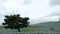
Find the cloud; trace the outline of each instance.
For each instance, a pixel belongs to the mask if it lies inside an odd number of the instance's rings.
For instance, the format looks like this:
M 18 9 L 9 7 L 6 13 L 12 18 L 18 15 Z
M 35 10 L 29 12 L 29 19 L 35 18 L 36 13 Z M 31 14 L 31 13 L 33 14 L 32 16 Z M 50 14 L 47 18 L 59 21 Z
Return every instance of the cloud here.
M 60 0 L 50 0 L 50 4 L 53 6 L 58 5 L 60 5 Z
M 57 15 L 58 17 L 60 15 L 59 11 L 60 13 L 60 5 L 59 7 L 60 3 L 59 5 L 58 0 L 50 0 L 52 1 L 48 0 L 0 0 L 0 9 L 1 13 L 0 11 L 0 16 L 2 20 L 2 21 L 0 20 L 2 23 L 3 21 L 4 17 L 7 13 L 8 15 L 13 14 L 21 14 L 22 17 L 29 17 L 30 19 L 31 24 L 32 22 L 35 23 L 42 22 L 45 21 L 43 22 L 48 21 L 52 20 L 52 21 L 56 19 L 57 21 L 58 19 Z M 50 18 L 52 19 L 49 19 Z
M 49 14 L 49 6 L 48 6 L 48 0 L 46 0 L 46 2 L 41 0 L 37 0 L 37 1 L 36 0 L 32 0 L 32 3 L 31 0 L 24 0 L 24 1 L 22 1 L 24 4 L 25 2 L 29 2 L 28 5 L 22 5 L 22 3 L 19 3 L 19 0 L 9 0 L 6 2 L 1 3 L 3 5 L 3 7 L 5 7 L 5 9 L 3 9 L 5 11 L 5 13 L 10 13 L 11 15 L 12 13 L 21 13 L 23 16 L 28 16 L 29 15 L 30 18 L 34 18 L 35 17 L 35 18 L 42 17 Z M 33 13 L 35 13 L 33 14 Z M 21 1 L 20 1 L 21 2 Z M 30 2 L 31 2 L 31 3 Z M 29 4 L 30 3 L 30 4 Z M 47 7 L 46 6 L 47 6 Z M 45 13 L 44 12 L 45 12 Z M 33 16 L 34 15 L 34 16 Z M 37 16 L 36 16 L 37 15 Z M 40 16 L 39 16 L 40 15 Z
M 50 0 L 50 12 L 51 12 L 50 16 L 60 16 L 60 0 Z
M 21 4 L 25 5 L 29 4 L 33 1 L 31 0 L 23 0 L 25 1 Z

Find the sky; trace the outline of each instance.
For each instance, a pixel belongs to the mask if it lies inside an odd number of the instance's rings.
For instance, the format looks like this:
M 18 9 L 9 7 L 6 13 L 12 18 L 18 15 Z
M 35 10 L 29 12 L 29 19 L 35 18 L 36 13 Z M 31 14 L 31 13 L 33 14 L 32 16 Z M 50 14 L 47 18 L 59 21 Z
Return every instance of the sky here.
M 5 21 L 3 20 L 5 15 L 18 14 L 20 14 L 22 18 L 23 17 L 29 17 L 30 18 L 29 22 L 31 23 L 29 24 L 34 24 L 43 22 L 52 21 L 58 21 L 60 16 L 60 0 L 0 0 L 0 25 Z

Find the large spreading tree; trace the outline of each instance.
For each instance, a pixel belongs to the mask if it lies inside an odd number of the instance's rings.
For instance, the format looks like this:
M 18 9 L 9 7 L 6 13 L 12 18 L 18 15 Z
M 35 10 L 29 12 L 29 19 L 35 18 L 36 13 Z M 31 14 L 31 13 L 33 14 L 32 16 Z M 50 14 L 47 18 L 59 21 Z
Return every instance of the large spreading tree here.
M 3 27 L 13 29 L 17 29 L 18 31 L 19 32 L 20 32 L 20 28 L 23 28 L 28 26 L 29 24 L 28 20 L 30 19 L 27 17 L 23 18 L 19 16 L 21 15 L 17 14 L 18 15 L 13 14 L 15 15 L 6 15 L 4 21 L 6 22 L 2 24 L 6 26 Z

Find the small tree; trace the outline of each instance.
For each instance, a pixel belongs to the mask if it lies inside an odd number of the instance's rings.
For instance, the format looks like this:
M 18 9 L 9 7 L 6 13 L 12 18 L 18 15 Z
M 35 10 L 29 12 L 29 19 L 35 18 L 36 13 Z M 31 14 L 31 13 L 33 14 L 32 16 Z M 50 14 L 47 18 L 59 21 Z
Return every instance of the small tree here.
M 60 19 L 59 17 L 59 21 L 60 23 Z
M 3 27 L 13 29 L 17 29 L 18 31 L 19 32 L 20 32 L 20 28 L 23 28 L 28 26 L 29 24 L 28 20 L 30 19 L 27 17 L 23 18 L 19 16 L 21 15 L 17 14 L 18 15 L 9 15 L 11 16 L 6 15 L 4 21 L 6 22 L 2 24 L 6 26 Z

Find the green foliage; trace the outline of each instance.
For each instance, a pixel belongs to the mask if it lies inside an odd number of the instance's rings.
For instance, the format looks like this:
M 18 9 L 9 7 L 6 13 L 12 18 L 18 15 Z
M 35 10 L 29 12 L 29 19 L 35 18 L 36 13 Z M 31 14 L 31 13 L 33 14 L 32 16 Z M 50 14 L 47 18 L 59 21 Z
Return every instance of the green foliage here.
M 2 24 L 7 26 L 4 27 L 6 28 L 17 29 L 27 27 L 29 24 L 28 20 L 30 19 L 27 17 L 23 18 L 19 16 L 21 15 L 18 14 L 16 15 L 9 15 L 11 16 L 6 15 L 4 21 L 6 22 Z

